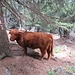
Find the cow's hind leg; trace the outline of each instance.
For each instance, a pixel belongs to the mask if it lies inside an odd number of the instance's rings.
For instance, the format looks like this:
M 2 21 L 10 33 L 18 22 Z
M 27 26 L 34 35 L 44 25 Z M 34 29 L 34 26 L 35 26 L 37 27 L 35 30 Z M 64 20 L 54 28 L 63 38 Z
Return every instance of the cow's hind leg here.
M 42 53 L 40 60 L 42 60 L 43 59 L 45 54 L 46 54 L 46 50 L 41 50 L 41 55 Z
M 51 52 L 48 48 L 47 53 L 48 54 L 47 61 L 50 57 L 51 59 Z
M 52 56 L 52 54 L 51 45 L 49 45 L 47 50 L 48 58 L 47 59 L 51 58 Z

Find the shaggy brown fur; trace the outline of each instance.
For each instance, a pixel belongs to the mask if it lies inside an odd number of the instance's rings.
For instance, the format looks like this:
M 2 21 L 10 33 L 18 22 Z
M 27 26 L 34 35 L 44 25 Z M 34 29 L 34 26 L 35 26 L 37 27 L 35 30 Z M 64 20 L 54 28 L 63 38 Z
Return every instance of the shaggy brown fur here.
M 24 48 L 25 50 L 25 54 L 27 54 L 27 47 L 34 49 L 39 48 L 41 52 L 42 55 L 41 58 L 42 59 L 46 53 L 47 51 L 48 57 L 49 60 L 51 54 L 52 56 L 53 54 L 53 36 L 51 34 L 47 34 L 42 32 L 25 32 L 23 31 L 19 32 L 19 30 L 15 29 L 11 29 L 13 30 L 10 30 L 9 34 L 11 34 L 10 40 L 12 41 L 16 40 L 18 44 Z
M 53 54 L 54 42 L 53 35 L 52 34 L 48 34 L 48 37 L 51 38 L 52 43 L 51 41 L 50 45 L 51 51 L 51 55 L 54 56 Z

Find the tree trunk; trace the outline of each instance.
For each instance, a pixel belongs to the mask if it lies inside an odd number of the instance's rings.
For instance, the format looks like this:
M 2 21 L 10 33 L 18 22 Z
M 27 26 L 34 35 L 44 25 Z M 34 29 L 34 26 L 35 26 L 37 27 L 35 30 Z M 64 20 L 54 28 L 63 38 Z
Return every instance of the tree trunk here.
M 3 14 L 1 0 L 0 3 L 0 59 L 1 59 L 7 56 L 12 56 L 12 54 L 9 48 L 9 43 L 7 35 L 5 26 L 4 21 Z

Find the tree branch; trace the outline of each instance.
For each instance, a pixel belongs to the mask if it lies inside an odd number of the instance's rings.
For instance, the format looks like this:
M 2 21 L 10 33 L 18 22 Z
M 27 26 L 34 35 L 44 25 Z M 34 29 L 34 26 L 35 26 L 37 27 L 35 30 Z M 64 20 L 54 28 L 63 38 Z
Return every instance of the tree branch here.
M 29 5 L 33 5 L 33 3 L 29 2 L 26 3 L 30 6 L 25 5 L 25 4 L 18 0 L 14 0 L 23 6 L 26 7 L 34 12 L 38 15 L 40 16 L 40 18 L 48 23 L 52 24 L 56 22 L 52 22 L 47 16 L 43 14 L 36 8 L 36 10 L 35 10 Z
M 8 7 L 8 6 L 3 0 L 2 5 L 3 6 L 11 12 L 17 19 L 18 21 L 19 19 L 19 18 L 14 11 L 13 11 L 9 8 Z

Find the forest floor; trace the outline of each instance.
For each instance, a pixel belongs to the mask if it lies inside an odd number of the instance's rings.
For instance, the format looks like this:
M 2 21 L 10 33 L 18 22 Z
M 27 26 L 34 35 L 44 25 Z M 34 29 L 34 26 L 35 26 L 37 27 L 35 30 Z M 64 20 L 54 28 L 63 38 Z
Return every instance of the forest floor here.
M 54 51 L 55 49 L 54 53 L 54 57 L 51 58 L 53 59 L 45 60 L 47 59 L 40 60 L 38 59 L 40 52 L 40 50 L 39 49 L 33 50 L 29 49 L 28 51 L 29 55 L 27 56 L 21 56 L 23 55 L 23 51 L 21 47 L 19 45 L 15 44 L 14 43 L 10 44 L 10 47 L 14 55 L 14 56 L 15 57 L 11 58 L 8 57 L 1 60 L 0 61 L 0 75 L 49 75 L 48 72 L 49 70 L 50 72 L 50 69 L 62 67 L 65 69 L 67 66 L 74 66 L 75 68 L 75 40 L 71 39 L 69 39 L 61 38 L 61 39 L 57 36 L 59 35 L 54 35 L 54 40 L 55 38 L 54 43 Z M 63 74 L 58 74 L 61 75 L 65 75 Z M 47 55 L 44 56 L 47 57 Z

